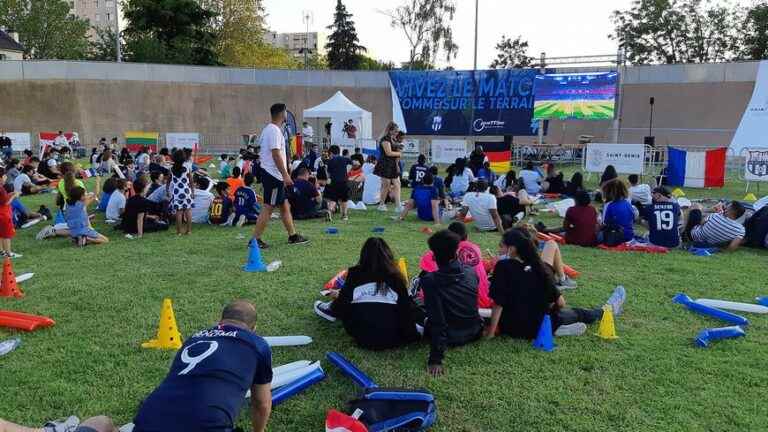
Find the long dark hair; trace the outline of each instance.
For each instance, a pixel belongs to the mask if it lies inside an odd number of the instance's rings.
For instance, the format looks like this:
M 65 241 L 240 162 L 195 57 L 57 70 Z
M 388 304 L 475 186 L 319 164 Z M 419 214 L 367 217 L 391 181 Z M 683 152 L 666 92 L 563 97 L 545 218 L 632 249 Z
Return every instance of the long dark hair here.
M 532 270 L 544 284 L 554 286 L 554 280 L 550 273 L 546 268 L 530 235 L 525 229 L 519 228 L 513 228 L 504 233 L 502 239 L 503 244 L 509 247 L 515 247 L 518 257 L 526 266 L 530 266 Z
M 506 173 L 505 178 L 505 188 L 509 188 L 509 187 L 513 186 L 516 181 L 517 177 L 515 170 L 511 170 Z
M 570 183 L 574 189 L 574 190 L 578 191 L 584 189 L 583 184 L 583 176 L 581 172 L 575 172 L 571 178 Z
M 386 293 L 387 281 L 392 281 L 389 287 L 396 291 L 406 288 L 406 281 L 396 264 L 393 252 L 383 238 L 376 237 L 371 237 L 366 240 L 361 250 L 359 261 L 357 266 L 361 272 L 371 275 L 377 279 L 377 293 L 382 294 Z
M 454 176 L 462 176 L 464 173 L 466 166 L 466 162 L 467 162 L 465 158 L 457 158 L 455 162 L 454 172 Z
M 173 152 L 172 157 L 173 165 L 171 171 L 174 176 L 179 177 L 184 174 L 184 164 L 186 161 L 186 156 L 183 150 L 177 150 Z

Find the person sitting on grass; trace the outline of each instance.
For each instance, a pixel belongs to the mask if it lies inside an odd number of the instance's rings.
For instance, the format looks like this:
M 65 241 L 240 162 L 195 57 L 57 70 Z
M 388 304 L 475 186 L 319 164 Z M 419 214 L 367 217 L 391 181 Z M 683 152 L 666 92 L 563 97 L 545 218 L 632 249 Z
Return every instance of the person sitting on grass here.
M 630 202 L 642 213 L 643 207 L 651 205 L 653 201 L 652 191 L 648 184 L 639 184 L 639 176 L 636 174 L 630 174 L 628 178 L 630 186 L 628 190 Z
M 229 197 L 229 184 L 224 181 L 220 181 L 214 186 L 215 196 L 211 204 L 209 214 L 209 223 L 214 225 L 231 226 L 235 218 L 235 214 L 233 211 L 233 205 L 232 201 Z
M 682 216 L 680 207 L 676 200 L 672 198 L 671 194 L 668 188 L 661 186 L 653 189 L 652 200 L 652 204 L 643 206 L 641 210 L 641 217 L 647 223 L 649 230 L 649 242 L 654 245 L 669 248 L 675 248 L 680 246 L 680 228 Z
M 563 194 L 571 198 L 575 198 L 578 192 L 584 191 L 586 190 L 583 184 L 583 174 L 580 172 L 575 172 L 572 176 L 570 180 L 566 183 L 565 188 Z
M 194 178 L 195 188 L 194 197 L 195 195 L 192 211 L 191 210 L 192 223 L 203 224 L 207 224 L 209 221 L 209 211 L 215 196 L 209 191 L 210 181 L 208 177 L 195 175 Z
M 37 171 L 40 164 L 40 159 L 37 157 L 31 157 L 29 163 L 24 165 L 25 166 L 29 165 L 33 167 L 33 172 L 29 174 L 31 179 L 32 183 L 37 186 L 47 186 L 51 184 L 51 180 Z
M 151 195 L 158 189 L 165 185 L 165 175 L 160 171 L 150 171 L 149 175 L 151 183 L 148 188 L 147 196 Z
M 231 176 L 225 180 L 229 186 L 230 199 L 234 201 L 236 191 L 241 187 L 245 186 L 244 181 L 241 177 L 241 168 L 237 166 L 234 166 L 231 171 Z
M 424 154 L 420 154 L 417 159 L 417 162 L 410 167 L 408 178 L 412 188 L 414 188 L 422 183 L 424 177 L 429 170 L 429 168 L 426 163 L 427 159 Z
M 701 205 L 695 204 L 689 213 L 684 233 L 684 237 L 691 240 L 696 247 L 723 247 L 728 251 L 734 251 L 740 247 L 746 234 L 745 226 L 737 221 L 745 214 L 745 207 L 737 201 L 732 201 L 722 213 L 716 212 L 705 218 L 703 214 L 704 209 Z
M 590 194 L 583 190 L 576 193 L 575 198 L 575 205 L 569 208 L 566 212 L 562 228 L 552 229 L 547 229 L 543 222 L 538 222 L 535 226 L 538 231 L 545 234 L 552 233 L 560 235 L 564 234 L 566 243 L 568 244 L 586 247 L 593 247 L 597 245 L 597 235 L 600 226 L 597 211 L 591 204 Z
M 474 219 L 475 227 L 480 231 L 492 231 L 503 232 L 503 225 L 497 209 L 497 200 L 495 196 L 488 192 L 488 185 L 484 180 L 480 180 L 475 183 L 473 192 L 469 192 L 464 196 L 461 209 L 456 216 L 457 220 L 463 221 L 469 213 Z
M 492 302 L 489 296 L 489 278 L 482 257 L 482 253 L 480 247 L 469 240 L 466 225 L 461 222 L 452 222 L 447 229 L 459 236 L 460 240 L 459 246 L 457 252 L 457 258 L 463 265 L 473 269 L 478 280 L 478 288 L 477 307 L 486 309 L 492 307 Z M 420 267 L 422 271 L 429 272 L 433 272 L 438 270 L 438 266 L 434 258 L 434 253 L 429 251 L 420 258 Z
M 551 274 L 553 275 L 556 288 L 560 291 L 577 288 L 577 283 L 565 274 L 565 266 L 560 248 L 557 242 L 550 240 L 542 242 L 538 241 L 538 230 L 531 224 L 524 223 L 517 226 L 521 228 L 532 241 L 533 245 L 539 252 L 541 259 L 549 268 Z
M 243 178 L 244 185 L 237 190 L 235 194 L 234 206 L 235 210 L 235 218 L 237 226 L 241 227 L 247 224 L 255 224 L 258 219 L 261 210 L 256 193 L 252 187 L 253 183 L 255 179 L 252 173 L 248 173 Z
M 564 180 L 564 176 L 562 172 L 557 172 L 554 164 L 550 162 L 547 164 L 546 177 L 542 185 L 542 190 L 548 193 L 555 194 L 560 194 L 564 193 L 566 189 Z
M 94 194 L 90 193 L 87 194 L 84 188 L 76 187 L 69 191 L 69 196 L 65 213 L 65 217 L 70 237 L 75 241 L 78 246 L 82 247 L 88 244 L 103 244 L 109 242 L 108 238 L 94 230 L 91 226 L 87 211 L 87 207 L 95 200 Z
M 25 427 L 0 419 L 0 432 L 119 432 L 118 428 L 114 425 L 112 420 L 108 417 L 104 416 L 100 416 L 87 419 L 81 422 L 74 415 L 64 420 L 47 422 L 42 428 L 35 428 Z
M 485 180 L 489 185 L 494 185 L 497 180 L 497 175 L 493 171 L 489 162 L 487 160 L 477 172 L 477 178 Z
M 428 243 L 438 267 L 437 271 L 428 273 L 420 278 L 420 286 L 424 294 L 424 305 L 426 312 L 425 333 L 430 339 L 430 351 L 427 363 L 427 372 L 433 376 L 441 376 L 444 372 L 443 362 L 447 346 L 462 346 L 477 340 L 482 336 L 483 324 L 477 309 L 478 293 L 478 280 L 474 269 L 465 266 L 459 261 L 457 253 L 462 239 L 458 235 L 448 230 L 441 230 L 429 237 Z
M 366 349 L 381 350 L 399 347 L 415 342 L 420 338 L 413 313 L 415 306 L 407 290 L 407 282 L 398 267 L 393 253 L 384 239 L 373 236 L 365 242 L 361 250 L 358 264 L 349 269 L 342 288 L 331 292 L 335 300 L 325 303 L 317 301 L 314 308 L 317 315 L 330 321 L 341 320 L 347 333 L 352 337 L 357 345 Z
M 612 228 L 621 228 L 623 235 L 623 242 L 627 242 L 634 239 L 634 219 L 635 217 L 633 207 L 628 200 L 628 190 L 626 184 L 621 180 L 616 178 L 605 183 L 602 188 L 603 193 L 606 203 L 603 210 L 602 221 L 602 227 L 604 230 L 600 232 L 598 240 L 602 243 L 608 240 L 604 236 L 605 230 Z
M 494 183 L 495 187 L 496 186 L 503 192 L 507 191 L 513 185 L 517 184 L 517 173 L 513 170 L 509 170 L 504 176 L 500 176 Z
M 451 188 L 450 195 L 454 199 L 463 197 L 469 189 L 471 183 L 475 182 L 475 177 L 471 169 L 466 166 L 466 158 L 458 158 L 453 166 L 450 187 Z
M 556 336 L 581 335 L 586 331 L 586 325 L 602 319 L 603 309 L 580 309 L 567 307 L 564 297 L 556 289 L 550 268 L 542 260 L 532 240 L 523 229 L 511 229 L 504 233 L 499 245 L 499 252 L 502 257 L 495 266 L 489 294 L 495 303 L 492 312 L 491 321 L 485 332 L 487 338 L 492 338 L 498 333 L 516 338 L 532 340 L 536 337 L 545 315 L 550 315 L 552 322 L 552 328 Z M 610 306 L 615 317 L 621 314 L 626 293 L 622 286 L 617 288 L 606 303 Z
M 437 189 L 439 198 L 441 203 L 441 206 L 451 210 L 451 204 L 446 194 L 445 180 L 439 173 L 438 167 L 433 165 L 429 168 L 429 172 L 433 178 L 433 186 Z
M 524 169 L 520 171 L 519 176 L 520 180 L 523 182 L 524 188 L 530 195 L 535 195 L 541 192 L 542 188 L 542 181 L 543 179 L 541 174 L 534 166 L 533 161 L 527 161 Z
M 289 191 L 288 198 L 293 218 L 297 220 L 304 220 L 325 217 L 330 223 L 331 217 L 330 211 L 325 210 L 321 210 L 322 198 L 315 183 L 310 179 L 308 167 L 300 166 L 295 173 L 294 185 Z
M 153 232 L 164 231 L 168 229 L 168 224 L 162 221 L 157 213 L 158 207 L 156 204 L 148 200 L 145 196 L 148 189 L 148 185 L 145 178 L 141 177 L 134 182 L 135 194 L 127 200 L 123 217 L 120 227 L 126 234 L 134 235 L 139 238 L 142 238 L 144 233 Z
M 111 193 L 106 209 L 106 212 L 105 216 L 108 223 L 116 223 L 120 221 L 125 208 L 126 200 L 127 200 L 126 195 L 129 190 L 128 182 L 124 179 L 117 179 L 115 191 Z
M 412 191 L 411 198 L 407 201 L 399 218 L 400 222 L 404 220 L 412 209 L 416 209 L 418 218 L 422 221 L 433 222 L 438 226 L 440 223 L 439 193 L 434 186 L 434 180 L 431 173 L 427 172 L 422 178 L 420 183 L 415 185 Z
M 257 316 L 255 306 L 249 301 L 237 300 L 228 304 L 223 310 L 220 320 L 214 327 L 197 332 L 185 341 L 172 362 L 169 373 L 159 386 L 143 401 L 134 420 L 134 432 L 148 432 L 233 431 L 241 409 L 246 402 L 246 391 L 251 390 L 250 414 L 253 432 L 265 432 L 271 412 L 272 352 L 266 341 L 255 333 Z
M 48 189 L 47 186 L 38 186 L 33 182 L 32 177 L 35 173 L 35 168 L 31 165 L 23 166 L 21 173 L 17 175 L 13 182 L 14 192 L 18 193 L 21 195 L 32 195 L 44 192 Z
M 20 165 L 19 160 L 15 158 L 12 158 L 8 160 L 6 167 L 6 180 L 5 184 L 13 185 L 14 180 L 20 173 Z
M 517 192 L 523 192 L 515 194 L 516 186 L 511 187 L 512 192 L 504 193 L 495 185 L 490 187 L 489 192 L 497 198 L 497 210 L 500 217 L 505 228 L 512 226 L 524 218 L 528 206 L 533 204 L 528 198 L 527 192 L 523 189 Z M 518 196 L 522 196 L 526 199 L 522 201 Z
M 38 210 L 38 212 L 31 212 L 22 202 L 17 195 L 11 202 L 13 223 L 16 228 L 28 227 L 52 217 L 50 210 L 45 205 L 41 205 Z M 3 187 L 7 194 L 15 194 L 12 186 L 6 183 Z

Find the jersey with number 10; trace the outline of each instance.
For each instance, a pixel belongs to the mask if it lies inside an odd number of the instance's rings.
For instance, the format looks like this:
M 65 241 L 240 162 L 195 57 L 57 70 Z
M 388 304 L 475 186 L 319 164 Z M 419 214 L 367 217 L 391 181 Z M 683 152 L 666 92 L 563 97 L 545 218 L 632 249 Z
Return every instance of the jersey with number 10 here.
M 221 197 L 217 196 L 212 202 L 209 212 L 209 220 L 211 224 L 218 225 L 225 223 L 228 219 L 232 209 L 232 201 L 227 197 Z
M 654 202 L 650 205 L 643 207 L 643 218 L 648 222 L 649 228 L 649 241 L 654 245 L 670 248 L 678 247 L 680 243 L 680 235 L 679 228 L 681 213 L 679 205 L 674 202 Z
M 143 403 L 134 421 L 135 427 L 134 432 L 203 432 L 232 430 L 245 400 L 245 393 L 254 385 L 270 384 L 272 380 L 271 351 L 265 340 L 252 332 L 233 326 L 219 326 L 199 332 L 187 340 L 177 354 L 165 379 L 160 385 Z

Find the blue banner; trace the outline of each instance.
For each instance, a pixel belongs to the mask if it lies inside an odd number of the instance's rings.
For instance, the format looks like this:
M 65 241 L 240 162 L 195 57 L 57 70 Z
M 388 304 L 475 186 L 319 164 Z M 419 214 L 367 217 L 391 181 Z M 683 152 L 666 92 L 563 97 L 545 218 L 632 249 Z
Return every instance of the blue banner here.
M 534 96 L 534 80 L 537 74 L 536 69 L 500 69 L 480 71 L 389 71 L 393 94 L 393 109 L 395 122 L 404 122 L 408 133 L 414 135 L 485 136 L 512 135 L 517 136 L 532 136 L 538 134 L 538 122 L 533 120 Z

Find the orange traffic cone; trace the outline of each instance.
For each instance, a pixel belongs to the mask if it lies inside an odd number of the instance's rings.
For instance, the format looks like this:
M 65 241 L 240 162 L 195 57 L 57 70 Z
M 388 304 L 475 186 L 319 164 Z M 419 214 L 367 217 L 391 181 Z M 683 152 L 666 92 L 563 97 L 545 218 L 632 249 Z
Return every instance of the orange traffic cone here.
M 156 339 L 151 340 L 142 344 L 142 348 L 169 349 L 179 349 L 182 345 L 182 339 L 177 327 L 171 299 L 166 298 L 163 301 Z
M 12 268 L 11 259 L 6 257 L 3 264 L 3 269 L 2 280 L 0 284 L 0 297 L 11 297 L 20 298 L 25 296 L 17 284 L 15 275 Z

